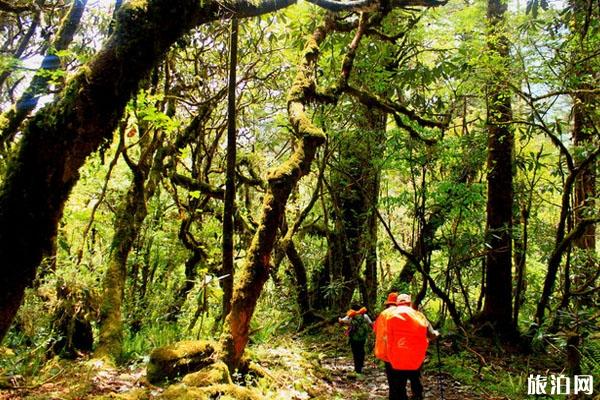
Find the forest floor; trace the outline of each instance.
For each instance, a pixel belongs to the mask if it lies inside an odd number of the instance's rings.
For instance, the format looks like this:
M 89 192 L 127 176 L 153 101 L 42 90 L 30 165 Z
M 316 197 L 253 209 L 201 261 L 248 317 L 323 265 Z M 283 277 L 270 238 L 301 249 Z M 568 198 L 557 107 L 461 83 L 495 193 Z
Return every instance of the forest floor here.
M 388 387 L 383 365 L 368 353 L 363 374 L 354 373 L 351 353 L 346 337 L 332 327 L 328 332 L 313 336 L 283 336 L 264 343 L 251 345 L 248 354 L 265 370 L 266 376 L 257 380 L 245 382 L 249 386 L 254 386 L 265 399 L 288 400 L 337 400 L 387 399 Z M 9 376 L 0 381 L 0 400 L 30 399 L 35 400 L 117 399 L 132 400 L 161 398 L 165 388 L 149 384 L 145 377 L 145 366 L 143 362 L 117 368 L 111 368 L 95 360 L 83 359 L 71 361 L 54 358 L 46 361 L 35 376 Z M 433 345 L 424 366 L 422 380 L 425 390 L 425 399 L 465 400 L 486 399 L 504 399 L 523 398 L 499 394 L 503 389 L 493 388 L 495 382 L 489 377 L 484 378 L 481 368 L 480 372 L 487 393 L 475 387 L 451 367 L 451 355 L 443 355 L 450 352 L 450 342 L 442 342 L 442 362 L 446 364 L 442 373 L 438 373 L 438 362 Z M 499 368 L 506 369 L 525 361 L 513 360 L 505 357 L 505 361 L 494 370 L 490 370 L 491 376 L 498 375 Z M 503 355 L 499 353 L 496 360 L 488 359 L 487 364 L 499 364 Z M 466 370 L 471 377 L 478 374 L 476 368 L 472 371 Z M 460 359 L 464 366 L 467 357 L 460 355 Z M 522 380 L 516 383 L 518 390 L 523 384 Z M 0 370 L 0 376 L 7 375 L 4 371 Z
M 54 367 L 47 366 L 43 375 L 51 374 L 41 381 L 34 383 L 35 379 L 26 379 L 22 377 L 13 377 L 11 382 L 13 389 L 0 391 L 0 399 L 58 399 L 117 398 L 134 398 L 159 398 L 163 388 L 150 386 L 145 380 L 145 366 L 138 366 L 119 368 L 111 368 L 90 362 L 79 361 L 75 362 L 58 361 Z M 279 378 L 275 378 L 282 386 L 279 391 L 273 387 L 269 388 L 277 398 L 299 399 L 387 399 L 388 389 L 387 380 L 383 369 L 372 357 L 368 357 L 362 374 L 355 374 L 351 354 L 344 349 L 337 349 L 333 352 L 325 352 L 318 363 L 306 367 L 307 376 L 312 375 L 317 379 L 309 379 L 312 387 L 305 387 L 308 382 L 295 383 Z M 445 400 L 477 399 L 468 395 L 459 383 L 446 374 L 425 373 L 422 379 L 425 390 L 425 399 L 440 399 L 440 384 L 442 384 Z M 299 370 L 299 365 L 287 364 L 287 370 Z M 288 352 L 284 349 L 273 349 L 281 354 Z M 294 352 L 286 354 L 290 358 L 296 358 Z M 278 365 L 273 374 L 282 374 L 276 370 L 284 365 Z M 318 350 L 312 345 L 310 352 Z M 140 396 L 140 387 L 145 395 Z M 271 361 L 266 361 L 266 367 L 270 365 Z M 296 378 L 303 378 L 300 373 Z

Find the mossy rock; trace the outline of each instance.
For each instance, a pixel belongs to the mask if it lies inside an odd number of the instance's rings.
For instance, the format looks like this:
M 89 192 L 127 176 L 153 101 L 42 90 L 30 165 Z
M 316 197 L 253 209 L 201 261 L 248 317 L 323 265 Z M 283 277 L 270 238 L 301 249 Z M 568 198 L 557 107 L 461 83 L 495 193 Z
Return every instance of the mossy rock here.
M 213 342 L 207 341 L 182 341 L 171 345 L 155 349 L 150 355 L 150 359 L 147 368 L 147 378 L 152 383 L 157 383 L 167 380 L 171 380 L 199 370 L 215 362 L 212 357 L 215 352 L 215 346 Z
M 159 398 L 165 400 L 208 400 L 217 398 L 221 400 L 262 400 L 263 397 L 261 393 L 253 389 L 239 386 L 232 384 L 219 384 L 201 388 L 188 386 L 183 384 L 177 384 L 169 387 Z
M 219 361 L 200 370 L 200 371 L 188 374 L 182 379 L 182 383 L 188 386 L 199 387 L 203 387 L 218 384 L 231 384 L 232 380 L 228 368 L 224 362 Z

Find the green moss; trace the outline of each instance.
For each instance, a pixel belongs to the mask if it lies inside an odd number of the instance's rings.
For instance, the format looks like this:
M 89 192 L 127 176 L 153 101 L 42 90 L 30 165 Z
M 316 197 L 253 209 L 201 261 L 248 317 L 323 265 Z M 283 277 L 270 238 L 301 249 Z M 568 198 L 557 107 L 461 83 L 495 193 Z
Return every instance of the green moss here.
M 150 360 L 147 366 L 147 377 L 150 382 L 158 382 L 184 375 L 191 372 L 196 371 L 213 363 L 212 357 L 215 352 L 215 343 L 208 341 L 183 341 L 171 345 L 155 349 L 150 356 Z
M 13 357 L 15 356 L 15 352 L 11 349 L 7 347 L 1 346 L 0 347 L 0 357 L 4 358 Z
M 138 8 L 145 9 L 147 6 L 147 0 L 132 0 L 127 4 L 132 8 Z
M 0 114 L 0 131 L 4 130 L 5 128 L 8 124 L 8 118 L 4 115 L 6 114 Z
M 304 110 L 304 106 L 298 102 L 292 102 L 288 105 L 288 109 L 290 116 L 290 120 L 295 128 L 298 134 L 302 137 L 313 137 L 320 140 L 325 140 L 325 135 L 323 131 L 315 125 L 314 125 L 310 119 L 306 114 Z
M 221 360 L 199 371 L 187 375 L 182 379 L 182 383 L 188 386 L 200 387 L 209 386 L 215 384 L 231 384 L 232 382 L 227 366 Z
M 316 57 L 319 53 L 320 49 L 318 44 L 314 36 L 311 36 L 307 41 L 305 45 L 304 52 L 304 56 L 305 58 Z
M 306 90 L 314 85 L 313 80 L 307 76 L 305 72 L 301 70 L 296 76 L 293 84 L 288 93 L 288 102 L 297 101 L 304 98 Z
M 232 384 L 220 384 L 202 388 L 188 387 L 182 384 L 178 384 L 169 387 L 159 398 L 166 400 L 201 400 L 217 398 L 223 400 L 259 400 L 263 399 L 262 394 L 253 389 L 242 387 Z
M 188 388 L 187 386 L 179 384 L 181 385 L 172 385 L 158 398 L 166 400 L 206 400 L 210 398 L 198 388 Z

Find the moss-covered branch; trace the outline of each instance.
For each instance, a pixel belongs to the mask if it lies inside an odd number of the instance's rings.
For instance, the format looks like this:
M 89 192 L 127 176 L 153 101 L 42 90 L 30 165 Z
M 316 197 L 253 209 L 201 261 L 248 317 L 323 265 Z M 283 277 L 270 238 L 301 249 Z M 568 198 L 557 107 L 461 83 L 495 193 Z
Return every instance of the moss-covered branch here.
M 403 115 L 425 127 L 438 128 L 447 128 L 448 122 L 444 121 L 436 121 L 421 117 L 414 111 L 401 104 L 384 99 L 378 96 L 348 85 L 344 90 L 348 94 L 358 99 L 362 103 L 368 106 L 377 108 L 382 111 L 394 114 L 399 114 Z
M 207 183 L 191 178 L 181 174 L 173 173 L 171 176 L 171 182 L 176 185 L 181 186 L 189 190 L 193 191 L 197 191 L 208 196 L 222 200 L 224 197 L 224 189 L 216 188 Z

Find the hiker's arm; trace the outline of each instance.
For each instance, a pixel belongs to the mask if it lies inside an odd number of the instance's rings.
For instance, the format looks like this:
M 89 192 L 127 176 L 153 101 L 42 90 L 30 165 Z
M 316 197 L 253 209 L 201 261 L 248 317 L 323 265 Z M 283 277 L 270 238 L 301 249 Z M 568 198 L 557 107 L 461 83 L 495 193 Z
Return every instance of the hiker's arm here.
M 435 330 L 429 321 L 428 320 L 427 333 L 427 338 L 431 341 L 433 341 L 437 339 L 440 335 L 439 331 Z

